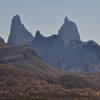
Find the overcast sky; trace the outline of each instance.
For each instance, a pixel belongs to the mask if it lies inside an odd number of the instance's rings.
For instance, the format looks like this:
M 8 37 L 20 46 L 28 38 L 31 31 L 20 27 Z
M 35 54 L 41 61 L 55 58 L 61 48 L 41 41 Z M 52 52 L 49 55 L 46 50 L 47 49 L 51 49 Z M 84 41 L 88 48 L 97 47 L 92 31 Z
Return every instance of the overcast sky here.
M 17 14 L 20 15 L 21 18 L 23 23 L 28 30 L 28 31 L 32 32 L 33 35 L 35 35 L 36 30 L 40 30 L 43 35 L 48 36 L 49 36 L 54 33 L 58 34 L 57 33 L 63 23 L 64 19 L 65 15 L 66 16 L 71 20 L 72 20 L 77 24 L 81 39 L 86 41 L 89 40 L 94 40 L 98 42 L 100 45 L 100 0 L 0 0 L 0 36 L 1 36 L 7 41 L 10 30 L 11 20 L 13 16 Z

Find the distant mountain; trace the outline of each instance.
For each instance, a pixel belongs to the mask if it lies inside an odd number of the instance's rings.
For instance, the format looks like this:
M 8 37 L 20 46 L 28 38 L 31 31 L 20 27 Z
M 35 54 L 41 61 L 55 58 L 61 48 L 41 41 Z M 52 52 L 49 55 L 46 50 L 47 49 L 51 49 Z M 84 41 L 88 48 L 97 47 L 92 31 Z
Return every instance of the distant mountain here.
M 100 71 L 100 66 L 99 68 L 100 62 L 99 63 L 100 58 L 100 54 L 99 49 L 100 51 L 100 46 L 96 43 L 94 41 L 82 42 L 80 38 L 80 37 L 76 24 L 72 21 L 70 21 L 66 16 L 64 22 L 64 23 L 58 33 L 58 35 L 53 35 L 49 37 L 45 37 L 38 31 L 37 30 L 36 35 L 33 39 L 33 37 L 30 32 L 28 32 L 22 23 L 20 17 L 17 15 L 13 17 L 11 27 L 10 35 L 8 40 L 8 44 L 15 46 L 23 45 L 27 45 L 37 52 L 46 63 L 56 67 L 57 68 L 62 69 L 68 71 L 88 72 L 95 72 Z
M 46 63 L 51 65 L 56 66 L 56 68 L 62 69 L 68 71 L 86 72 L 96 72 L 100 71 L 100 47 L 97 43 L 93 41 L 83 42 L 77 40 L 73 40 L 69 42 L 65 43 L 62 38 L 58 35 L 53 35 L 49 37 L 45 37 L 42 35 L 41 35 L 39 31 L 36 34 L 36 35 L 33 41 L 31 42 L 30 47 L 34 49 L 43 59 Z
M 33 37 L 31 33 L 29 32 L 28 31 L 24 26 L 22 23 L 20 18 L 19 15 L 17 15 L 13 17 L 11 25 L 10 34 L 8 40 L 8 44 L 15 46 L 22 45 L 26 45 L 30 43 L 33 39 Z
M 72 40 L 76 40 L 80 41 L 80 35 L 78 31 L 77 26 L 73 21 L 71 21 L 66 17 L 65 16 L 64 23 L 65 24 L 63 24 L 58 32 L 58 35 L 62 37 L 62 39 L 66 42 L 68 42 Z

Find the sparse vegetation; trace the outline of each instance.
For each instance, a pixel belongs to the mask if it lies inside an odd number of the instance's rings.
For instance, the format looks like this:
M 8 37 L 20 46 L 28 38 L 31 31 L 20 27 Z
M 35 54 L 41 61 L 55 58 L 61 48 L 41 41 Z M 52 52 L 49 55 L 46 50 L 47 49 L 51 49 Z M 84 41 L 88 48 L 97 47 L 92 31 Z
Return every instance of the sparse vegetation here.
M 97 74 L 80 73 L 66 72 L 55 69 L 57 68 L 52 68 L 52 67 L 44 63 L 38 55 L 31 49 L 25 46 L 22 46 L 18 47 L 4 47 L 0 48 L 0 100 L 44 100 L 67 100 L 65 99 L 72 100 L 89 100 L 87 99 L 94 100 L 99 100 L 97 97 L 99 98 L 100 94 L 100 88 L 99 73 Z M 96 97 L 96 99 L 92 99 L 95 98 Z

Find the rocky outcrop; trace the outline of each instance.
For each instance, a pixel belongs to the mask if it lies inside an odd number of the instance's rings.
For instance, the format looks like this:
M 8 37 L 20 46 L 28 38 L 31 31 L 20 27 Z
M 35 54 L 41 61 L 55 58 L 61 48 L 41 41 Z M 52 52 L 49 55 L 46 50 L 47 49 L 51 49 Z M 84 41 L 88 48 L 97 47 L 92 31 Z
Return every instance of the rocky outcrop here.
M 26 45 L 30 43 L 33 39 L 33 37 L 31 33 L 29 32 L 28 31 L 24 26 L 22 23 L 20 18 L 19 15 L 17 15 L 13 17 L 11 26 L 10 33 L 8 41 L 8 44 L 16 46 L 21 45 Z
M 64 41 L 67 42 L 71 41 L 72 40 L 76 40 L 80 41 L 80 37 L 76 24 L 72 21 L 71 21 L 66 17 L 65 16 L 64 23 L 61 27 L 58 33 L 59 35 L 60 36 L 61 36 Z

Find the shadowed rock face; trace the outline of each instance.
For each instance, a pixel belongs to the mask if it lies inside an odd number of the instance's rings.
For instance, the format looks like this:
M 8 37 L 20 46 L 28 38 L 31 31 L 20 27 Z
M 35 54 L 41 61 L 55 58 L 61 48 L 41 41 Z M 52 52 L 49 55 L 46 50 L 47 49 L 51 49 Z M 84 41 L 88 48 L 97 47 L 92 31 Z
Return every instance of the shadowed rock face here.
M 8 41 L 8 44 L 16 46 L 21 45 L 26 45 L 30 43 L 33 39 L 33 37 L 31 33 L 29 32 L 28 31 L 24 26 L 21 21 L 20 17 L 17 15 L 13 17 L 11 26 L 10 33 Z
M 80 37 L 76 24 L 68 19 L 69 18 L 65 17 L 64 22 L 64 23 L 61 27 L 58 33 L 59 35 L 60 36 L 61 36 L 64 41 L 67 42 L 71 41 L 72 40 L 79 40 L 80 42 Z

